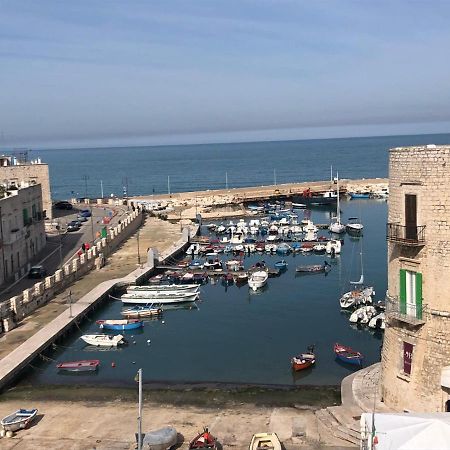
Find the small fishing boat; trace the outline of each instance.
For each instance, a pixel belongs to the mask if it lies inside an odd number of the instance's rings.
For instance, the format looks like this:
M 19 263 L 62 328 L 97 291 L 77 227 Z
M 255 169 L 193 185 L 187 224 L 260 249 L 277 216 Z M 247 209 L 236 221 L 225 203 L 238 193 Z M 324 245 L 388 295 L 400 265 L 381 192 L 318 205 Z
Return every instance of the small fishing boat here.
M 337 358 L 341 361 L 345 363 L 351 364 L 353 365 L 362 366 L 363 361 L 364 357 L 361 353 L 350 348 L 337 343 L 334 343 L 334 352 Z
M 368 305 L 367 306 L 363 306 L 355 310 L 351 315 L 349 319 L 350 323 L 353 323 L 368 324 L 372 317 L 376 316 L 377 314 L 377 310 L 374 306 Z
M 369 199 L 371 194 L 370 193 L 370 192 L 365 191 L 367 192 L 348 192 L 348 196 L 349 195 L 351 199 Z
M 266 285 L 268 277 L 268 273 L 265 271 L 254 271 L 250 276 L 248 280 L 249 287 L 254 291 Z
M 278 261 L 274 264 L 275 268 L 279 269 L 280 270 L 286 270 L 288 265 L 288 263 L 284 260 L 280 260 L 282 261 Z
M 108 319 L 106 320 L 97 320 L 96 322 L 101 329 L 110 330 L 114 330 L 119 331 L 137 329 L 143 327 L 143 322 L 138 319 Z
M 277 246 L 276 253 L 279 255 L 285 255 L 289 254 L 292 250 L 292 249 L 289 245 L 285 243 L 282 243 Z
M 309 346 L 306 353 L 302 353 L 292 358 L 291 361 L 292 367 L 294 371 L 298 371 L 306 369 L 314 364 L 315 362 L 314 346 Z
M 165 285 L 157 284 L 159 285 L 145 286 L 127 286 L 127 292 L 155 291 L 188 291 L 199 290 L 198 286 L 190 284 L 175 284 Z
M 359 287 L 351 291 L 346 292 L 339 300 L 341 308 L 347 309 L 361 305 L 365 305 L 373 303 L 373 298 L 372 298 L 375 294 L 374 288 L 370 286 L 365 287 Z
M 31 410 L 24 409 L 20 409 L 5 417 L 0 421 L 0 425 L 2 426 L 5 431 L 16 431 L 20 429 L 24 429 L 28 427 L 35 418 L 39 409 L 29 409 Z
M 319 265 L 307 265 L 297 266 L 296 268 L 296 272 L 301 273 L 326 273 L 330 271 L 331 270 L 331 266 L 325 261 L 323 264 Z
M 122 310 L 121 313 L 124 316 L 128 318 L 137 318 L 156 317 L 161 315 L 163 311 L 161 308 L 154 307 L 153 305 L 147 305 L 145 306 L 136 306 Z
M 61 371 L 74 372 L 93 372 L 97 370 L 100 363 L 100 360 L 82 360 L 78 361 L 64 362 L 56 364 L 57 369 Z
M 120 334 L 116 335 L 94 334 L 88 335 L 81 335 L 81 339 L 90 345 L 96 346 L 111 347 L 121 345 L 126 343 L 124 337 Z
M 384 330 L 385 328 L 385 314 L 386 313 L 382 312 L 372 317 L 368 324 L 369 327 L 375 329 L 379 329 Z
M 253 435 L 251 442 L 249 446 L 249 450 L 281 450 L 282 448 L 281 443 L 276 433 L 259 433 Z
M 204 428 L 203 432 L 198 434 L 189 444 L 189 449 L 217 449 L 217 441 L 215 437 L 208 431 L 208 428 Z
M 130 293 L 123 294 L 121 298 L 122 302 L 127 303 L 133 303 L 133 300 L 140 300 L 135 303 L 163 303 L 167 302 L 169 303 L 179 301 L 192 301 L 199 296 L 198 285 L 194 285 L 198 288 L 194 291 L 162 291 L 142 291 Z M 141 300 L 146 300 L 145 302 Z
M 342 245 L 340 240 L 334 240 L 332 239 L 326 243 L 326 253 L 333 257 L 334 256 L 340 254 Z
M 202 261 L 194 259 L 189 265 L 189 268 L 192 269 L 203 269 L 204 264 L 203 263 Z M 209 255 L 208 253 L 207 255 Z
M 326 245 L 322 244 L 317 244 L 313 246 L 313 249 L 314 253 L 319 254 L 324 254 L 326 251 Z
M 292 202 L 292 208 L 295 209 L 305 209 L 307 205 L 304 203 Z

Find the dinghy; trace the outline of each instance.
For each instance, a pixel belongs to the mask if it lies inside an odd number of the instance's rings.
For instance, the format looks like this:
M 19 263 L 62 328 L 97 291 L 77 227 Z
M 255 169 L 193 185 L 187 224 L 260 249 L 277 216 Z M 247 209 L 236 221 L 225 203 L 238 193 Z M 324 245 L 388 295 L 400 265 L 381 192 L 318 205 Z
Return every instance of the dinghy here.
M 134 307 L 122 310 L 121 314 L 128 318 L 137 318 L 156 317 L 161 315 L 163 311 L 161 308 L 157 308 L 150 305 L 144 306 L 134 306 Z
M 288 265 L 288 263 L 284 260 L 280 260 L 282 261 L 279 261 L 274 264 L 275 268 L 276 268 L 280 270 L 286 270 Z
M 268 273 L 265 271 L 254 271 L 250 276 L 248 280 L 249 287 L 254 291 L 266 285 L 268 277 Z
M 189 450 L 196 449 L 217 449 L 217 443 L 216 439 L 208 430 L 206 427 L 203 432 L 198 434 L 189 444 Z
M 123 336 L 120 334 L 114 336 L 110 335 L 101 334 L 97 335 L 89 334 L 91 335 L 81 335 L 81 339 L 90 345 L 97 346 L 109 347 L 121 345 L 126 343 Z
M 386 313 L 382 312 L 372 317 L 368 324 L 369 327 L 375 329 L 379 329 L 384 330 L 385 328 L 385 314 Z
M 341 361 L 353 365 L 361 366 L 364 358 L 361 353 L 350 348 L 337 343 L 334 343 L 334 350 L 336 357 Z
M 306 369 L 312 366 L 315 362 L 314 346 L 310 346 L 309 348 L 308 346 L 308 350 L 306 353 L 302 353 L 296 356 L 291 359 L 291 364 L 294 371 L 298 371 Z
M 325 260 L 324 264 L 320 265 L 307 265 L 297 266 L 296 268 L 296 272 L 301 273 L 326 273 L 330 271 L 331 270 L 331 266 Z
M 58 370 L 63 371 L 80 373 L 78 372 L 95 372 L 98 368 L 100 361 L 98 360 L 81 360 L 79 361 L 74 361 L 58 363 L 56 366 Z
M 35 418 L 37 414 L 38 410 L 34 409 L 26 410 L 28 409 L 20 409 L 15 412 L 3 418 L 0 422 L 1 425 L 5 431 L 16 431 L 20 429 L 24 429 L 28 427 Z
M 369 305 L 367 306 L 363 306 L 354 311 L 351 315 L 349 319 L 350 322 L 353 323 L 368 324 L 372 317 L 376 316 L 377 315 L 377 311 L 375 307 Z
M 143 327 L 143 321 L 136 319 L 124 319 L 110 320 L 97 320 L 96 322 L 101 329 L 112 330 L 120 331 L 127 330 L 137 329 Z
M 282 450 L 281 444 L 278 437 L 276 433 L 259 433 L 253 435 L 249 448 L 249 450 Z
M 165 285 L 157 284 L 159 285 L 143 286 L 127 286 L 127 292 L 138 292 L 145 291 L 143 292 L 152 291 L 170 291 L 170 292 L 174 291 L 178 292 L 185 291 L 194 291 L 199 289 L 199 287 L 195 285 L 191 284 L 175 284 Z

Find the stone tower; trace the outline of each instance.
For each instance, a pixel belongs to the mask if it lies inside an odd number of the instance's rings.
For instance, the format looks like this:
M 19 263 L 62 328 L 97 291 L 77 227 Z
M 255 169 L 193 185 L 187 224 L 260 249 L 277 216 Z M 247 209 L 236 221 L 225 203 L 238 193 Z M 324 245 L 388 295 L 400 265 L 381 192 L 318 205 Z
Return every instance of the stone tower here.
M 395 148 L 390 150 L 389 167 L 389 208 L 387 230 L 388 252 L 388 289 L 386 301 L 386 327 L 382 358 L 382 396 L 386 405 L 395 410 L 417 412 L 450 411 L 450 165 L 450 146 L 427 145 L 422 147 Z

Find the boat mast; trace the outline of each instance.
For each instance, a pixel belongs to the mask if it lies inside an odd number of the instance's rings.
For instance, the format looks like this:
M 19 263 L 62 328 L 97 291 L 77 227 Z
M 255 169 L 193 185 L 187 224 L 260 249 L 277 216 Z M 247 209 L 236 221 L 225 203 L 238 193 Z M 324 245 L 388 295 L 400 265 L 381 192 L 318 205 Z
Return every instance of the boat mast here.
M 338 171 L 337 174 L 337 222 L 340 226 L 341 223 L 340 216 L 340 195 L 339 186 L 339 182 Z

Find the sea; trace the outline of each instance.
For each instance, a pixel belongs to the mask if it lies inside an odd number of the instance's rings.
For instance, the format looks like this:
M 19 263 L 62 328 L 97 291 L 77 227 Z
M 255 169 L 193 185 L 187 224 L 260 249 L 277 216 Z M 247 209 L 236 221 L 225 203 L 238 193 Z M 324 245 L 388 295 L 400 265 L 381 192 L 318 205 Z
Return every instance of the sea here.
M 35 384 L 64 384 L 133 385 L 137 368 L 143 368 L 144 382 L 181 385 L 194 383 L 273 385 L 291 386 L 304 385 L 336 385 L 356 368 L 336 361 L 332 348 L 335 341 L 364 353 L 364 366 L 380 361 L 383 332 L 349 324 L 349 313 L 340 309 L 339 298 L 364 271 L 365 282 L 376 289 L 375 301 L 383 301 L 387 287 L 386 223 L 388 203 L 384 200 L 362 199 L 341 201 L 342 219 L 344 223 L 351 217 L 358 217 L 364 225 L 364 235 L 357 239 L 345 234 L 342 254 L 335 258 L 319 255 L 287 255 L 288 270 L 276 278 L 270 278 L 266 288 L 254 293 L 246 286 L 226 286 L 216 279 L 201 287 L 201 300 L 191 307 L 165 311 L 162 320 L 149 320 L 141 331 L 126 335 L 129 345 L 123 348 L 103 350 L 86 346 L 79 336 L 99 332 L 96 320 L 120 318 L 121 302 L 110 300 L 94 311 L 68 336 L 45 354 L 45 360 L 35 362 L 28 370 L 22 382 Z M 299 181 L 329 179 L 331 166 L 343 178 L 386 177 L 388 173 L 388 149 L 397 146 L 450 143 L 450 135 L 441 135 L 405 136 L 279 142 L 193 145 L 160 147 L 45 150 L 33 151 L 49 164 L 53 197 L 62 199 L 85 194 L 87 181 L 88 196 L 100 195 L 100 179 L 106 195 L 121 195 L 128 181 L 128 196 L 167 192 L 169 179 L 171 192 L 224 188 L 227 177 L 229 188 L 269 184 Z M 57 373 L 56 361 L 70 361 L 82 359 L 98 359 L 102 362 L 97 373 L 73 376 Z M 315 366 L 307 370 L 294 373 L 289 360 L 309 347 L 314 344 L 317 358 Z M 325 260 L 333 267 L 328 274 L 298 275 L 295 270 L 296 265 L 321 264 Z M 332 211 L 325 209 L 299 211 L 299 219 L 310 218 L 316 223 L 329 223 Z M 262 261 L 273 267 L 279 256 L 252 255 L 245 258 L 245 268 Z M 201 233 L 209 233 L 204 226 Z

